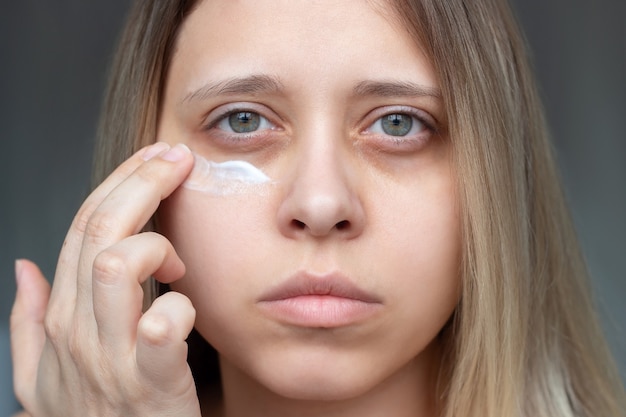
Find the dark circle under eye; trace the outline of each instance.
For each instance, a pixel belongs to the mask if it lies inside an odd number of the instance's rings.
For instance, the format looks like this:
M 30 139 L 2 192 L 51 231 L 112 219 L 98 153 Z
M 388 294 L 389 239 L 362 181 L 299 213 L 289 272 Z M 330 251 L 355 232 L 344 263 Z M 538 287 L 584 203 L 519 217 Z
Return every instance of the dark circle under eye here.
M 408 134 L 411 130 L 413 123 L 412 117 L 408 115 L 402 114 L 390 114 L 382 117 L 381 124 L 383 131 L 387 134 L 393 136 L 404 136 Z
M 228 119 L 229 125 L 235 133 L 247 133 L 255 131 L 259 128 L 261 122 L 261 118 L 259 114 L 252 112 L 236 112 L 229 115 Z

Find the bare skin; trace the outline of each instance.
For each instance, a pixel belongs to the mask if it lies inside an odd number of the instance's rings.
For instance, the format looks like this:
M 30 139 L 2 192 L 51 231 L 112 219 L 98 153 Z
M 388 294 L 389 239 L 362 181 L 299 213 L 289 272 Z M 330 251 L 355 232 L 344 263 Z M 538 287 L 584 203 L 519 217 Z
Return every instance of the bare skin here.
M 18 267 L 18 291 L 11 320 L 16 392 L 25 409 L 36 417 L 97 415 L 158 416 L 173 415 L 230 417 L 331 416 L 435 416 L 435 389 L 441 357 L 437 336 L 459 302 L 459 227 L 454 176 L 437 76 L 418 45 L 384 13 L 386 2 L 341 1 L 215 1 L 202 3 L 184 22 L 168 76 L 155 146 L 139 152 L 118 168 L 83 204 L 71 227 L 62 250 L 52 292 L 34 264 L 23 260 Z M 275 182 L 263 192 L 214 197 L 181 187 L 194 161 L 187 148 L 213 161 L 243 160 L 265 171 Z M 193 326 L 219 351 L 224 398 L 197 393 L 187 364 L 185 339 Z M 161 297 L 142 316 L 140 284 L 151 275 L 175 290 Z M 159 234 L 138 232 L 158 208 Z M 257 117 L 259 124 L 242 133 L 234 130 L 251 119 Z M 297 286 L 276 296 L 275 291 L 294 281 Z M 406 133 L 393 130 L 406 124 Z

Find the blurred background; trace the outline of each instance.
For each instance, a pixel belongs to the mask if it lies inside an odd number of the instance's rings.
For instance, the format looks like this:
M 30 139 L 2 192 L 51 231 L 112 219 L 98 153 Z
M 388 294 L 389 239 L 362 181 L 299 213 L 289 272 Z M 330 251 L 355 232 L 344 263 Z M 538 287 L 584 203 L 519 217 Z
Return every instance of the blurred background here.
M 64 236 L 74 214 L 88 191 L 93 139 L 107 70 L 130 0 L 87 2 L 80 0 L 22 0 L 4 3 L 0 15 L 0 137 L 4 148 L 0 172 L 0 357 L 0 417 L 9 416 L 18 409 L 12 390 L 8 319 L 15 289 L 13 266 L 16 258 L 28 258 L 37 262 L 49 279 L 53 277 L 57 258 Z M 604 327 L 622 374 L 626 376 L 626 0 L 514 0 L 513 4 L 529 41 L 568 196 L 592 275 L 596 300 L 600 306 Z

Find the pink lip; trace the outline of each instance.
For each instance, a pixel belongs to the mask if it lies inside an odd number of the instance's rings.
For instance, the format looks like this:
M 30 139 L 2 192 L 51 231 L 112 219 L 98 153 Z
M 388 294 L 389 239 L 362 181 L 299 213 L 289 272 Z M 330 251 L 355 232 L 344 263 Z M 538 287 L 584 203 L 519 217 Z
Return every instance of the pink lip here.
M 280 322 L 301 327 L 330 328 L 351 325 L 365 320 L 375 314 L 383 306 L 380 298 L 358 287 L 341 274 L 316 275 L 300 272 L 276 287 L 271 289 L 259 299 L 259 305 L 266 315 Z

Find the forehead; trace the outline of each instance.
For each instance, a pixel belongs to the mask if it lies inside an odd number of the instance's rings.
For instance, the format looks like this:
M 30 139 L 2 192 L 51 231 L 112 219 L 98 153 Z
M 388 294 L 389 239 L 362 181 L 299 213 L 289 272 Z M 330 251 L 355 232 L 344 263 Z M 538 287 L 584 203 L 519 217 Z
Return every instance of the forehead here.
M 238 77 L 250 74 L 271 74 L 291 85 L 301 84 L 311 80 L 326 81 L 345 81 L 349 79 L 405 78 L 409 71 L 419 75 L 418 83 L 435 87 L 437 83 L 429 63 L 416 43 L 395 17 L 396 12 L 391 2 L 359 0 L 203 0 L 186 19 L 181 29 L 171 68 L 173 76 L 203 82 L 208 78 Z M 191 82 L 187 90 L 199 87 Z
M 190 15 L 186 17 L 186 22 L 193 21 L 212 21 L 224 28 L 236 26 L 241 29 L 241 24 L 258 31 L 263 26 L 273 29 L 289 24 L 300 33 L 307 33 L 309 29 L 314 29 L 309 35 L 325 32 L 325 29 L 338 30 L 345 30 L 347 26 L 353 27 L 353 22 L 361 22 L 363 27 L 373 23 L 372 16 L 377 20 L 383 16 L 387 19 L 394 20 L 393 25 L 397 23 L 393 17 L 397 15 L 395 3 L 389 0 L 240 0 L 200 0 Z

